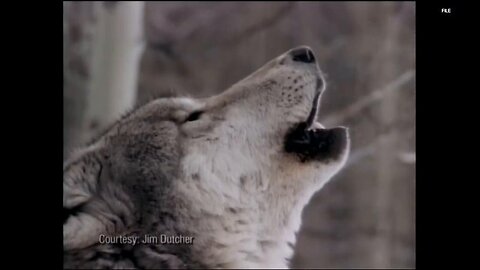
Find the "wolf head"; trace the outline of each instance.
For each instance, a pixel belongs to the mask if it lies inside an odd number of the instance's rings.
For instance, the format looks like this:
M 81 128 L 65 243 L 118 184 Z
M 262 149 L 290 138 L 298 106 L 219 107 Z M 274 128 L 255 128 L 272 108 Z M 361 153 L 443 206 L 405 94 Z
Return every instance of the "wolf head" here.
M 316 120 L 321 96 L 325 88 L 325 81 L 311 49 L 303 46 L 291 50 L 272 60 L 254 73 L 232 86 L 220 95 L 203 99 L 181 98 L 165 98 L 152 101 L 125 116 L 89 145 L 73 155 L 64 165 L 64 208 L 66 212 L 64 227 L 64 250 L 71 251 L 98 247 L 98 234 L 123 234 L 127 232 L 189 234 L 196 238 L 194 245 L 175 249 L 157 248 L 157 252 L 176 255 L 187 264 L 214 267 L 285 267 L 291 254 L 296 232 L 300 225 L 302 209 L 314 193 L 322 187 L 345 163 L 349 150 L 348 130 L 342 127 L 326 129 Z

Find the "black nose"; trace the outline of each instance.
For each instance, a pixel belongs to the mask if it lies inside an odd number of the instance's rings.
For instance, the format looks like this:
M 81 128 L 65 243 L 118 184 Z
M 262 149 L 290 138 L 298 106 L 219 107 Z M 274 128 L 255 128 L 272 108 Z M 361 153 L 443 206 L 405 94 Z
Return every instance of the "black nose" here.
M 299 49 L 294 49 L 291 53 L 293 61 L 307 63 L 311 63 L 315 62 L 315 58 L 313 52 L 308 48 L 297 48 Z

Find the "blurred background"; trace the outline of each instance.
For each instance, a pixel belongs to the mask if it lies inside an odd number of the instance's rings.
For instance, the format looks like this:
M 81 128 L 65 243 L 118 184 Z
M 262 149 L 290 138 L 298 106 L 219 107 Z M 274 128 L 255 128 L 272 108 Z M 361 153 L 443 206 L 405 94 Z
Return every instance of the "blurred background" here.
M 346 167 L 321 191 L 317 193 L 303 213 L 303 221 L 291 267 L 306 268 L 415 268 L 415 2 L 63 2 L 64 45 L 64 156 L 114 120 L 126 110 L 153 97 L 180 95 L 204 97 L 219 93 L 283 52 L 298 45 L 309 45 L 315 52 L 322 70 L 326 73 L 328 86 L 321 103 L 320 120 L 325 126 L 342 125 L 350 128 L 352 144 L 351 155 Z

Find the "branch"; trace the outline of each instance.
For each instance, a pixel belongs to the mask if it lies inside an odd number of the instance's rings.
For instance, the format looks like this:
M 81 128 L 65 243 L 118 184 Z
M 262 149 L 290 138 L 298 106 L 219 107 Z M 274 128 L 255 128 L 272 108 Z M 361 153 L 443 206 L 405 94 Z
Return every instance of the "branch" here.
M 379 135 L 378 137 L 373 140 L 374 141 L 366 146 L 365 146 L 354 151 L 349 155 L 348 160 L 344 168 L 346 168 L 356 164 L 365 158 L 371 155 L 375 152 L 375 150 L 389 141 L 394 138 L 394 132 L 389 132 L 391 133 L 383 134 Z
M 396 129 L 391 131 L 387 133 L 381 134 L 377 137 L 369 144 L 356 150 L 352 151 L 348 158 L 345 168 L 349 167 L 356 164 L 365 158 L 375 153 L 376 150 L 392 140 L 399 137 L 406 137 L 410 132 L 414 132 L 414 128 L 404 131 L 400 132 L 400 130 Z M 415 163 L 415 152 L 409 153 L 402 152 L 397 154 L 397 156 L 402 162 L 410 164 Z
M 415 70 L 408 70 L 391 82 L 382 88 L 372 92 L 368 95 L 360 99 L 343 109 L 339 111 L 333 113 L 326 117 L 324 121 L 325 125 L 330 126 L 343 122 L 347 119 L 358 114 L 362 110 L 371 105 L 375 102 L 380 100 L 387 96 L 391 92 L 397 90 L 401 90 L 403 85 L 404 85 L 414 78 Z

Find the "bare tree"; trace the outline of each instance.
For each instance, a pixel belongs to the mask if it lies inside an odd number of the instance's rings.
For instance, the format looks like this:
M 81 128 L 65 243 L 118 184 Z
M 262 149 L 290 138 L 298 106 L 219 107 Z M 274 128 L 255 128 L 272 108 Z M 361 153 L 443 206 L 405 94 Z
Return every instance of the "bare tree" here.
M 72 147 L 81 143 L 84 135 L 84 126 L 85 114 L 87 103 L 87 97 L 91 75 L 91 67 L 93 32 L 95 25 L 93 6 L 92 2 L 63 2 L 63 22 L 64 30 L 63 42 L 64 47 L 63 51 L 64 89 L 64 155 L 70 151 Z
M 144 2 L 64 2 L 64 116 L 64 136 L 65 140 L 64 149 L 64 154 L 71 150 L 71 148 L 85 142 L 94 134 L 118 117 L 134 104 L 137 92 L 138 66 L 143 47 L 143 24 Z
M 88 97 L 88 109 L 86 114 L 87 138 L 117 118 L 129 108 L 133 106 L 136 97 L 139 60 L 143 49 L 143 22 L 144 2 L 119 2 L 112 4 L 97 2 L 95 6 L 97 21 L 94 34 L 92 67 L 91 90 Z

